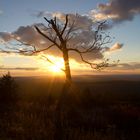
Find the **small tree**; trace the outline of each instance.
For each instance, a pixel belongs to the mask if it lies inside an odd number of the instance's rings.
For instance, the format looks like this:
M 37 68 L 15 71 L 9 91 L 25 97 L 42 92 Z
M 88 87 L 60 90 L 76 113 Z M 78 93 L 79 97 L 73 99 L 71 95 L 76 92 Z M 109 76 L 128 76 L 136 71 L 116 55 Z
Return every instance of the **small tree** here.
M 14 80 L 11 76 L 9 72 L 7 74 L 3 75 L 3 76 L 0 80 L 0 104 L 2 105 L 9 106 L 14 105 L 17 100 L 17 86 Z

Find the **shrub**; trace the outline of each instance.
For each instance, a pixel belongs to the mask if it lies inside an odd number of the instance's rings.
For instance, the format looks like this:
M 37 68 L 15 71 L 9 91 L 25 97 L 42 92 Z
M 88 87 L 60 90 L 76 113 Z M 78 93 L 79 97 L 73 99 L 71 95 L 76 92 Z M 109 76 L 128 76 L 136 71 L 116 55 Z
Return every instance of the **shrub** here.
M 0 80 L 0 106 L 6 106 L 4 107 L 14 105 L 16 103 L 18 95 L 17 94 L 17 86 L 14 80 L 11 76 L 9 72 L 7 74 L 3 75 L 1 79 Z

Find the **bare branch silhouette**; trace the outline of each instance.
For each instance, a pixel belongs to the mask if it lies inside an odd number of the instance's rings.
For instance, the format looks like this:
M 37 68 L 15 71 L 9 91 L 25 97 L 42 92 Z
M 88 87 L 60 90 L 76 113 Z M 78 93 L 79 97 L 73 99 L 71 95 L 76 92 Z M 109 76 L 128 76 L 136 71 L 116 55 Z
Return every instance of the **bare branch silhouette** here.
M 106 45 L 112 41 L 110 36 L 104 31 L 103 31 L 106 21 L 96 23 L 97 27 L 94 31 L 93 29 L 94 25 L 91 30 L 85 30 L 80 27 L 78 27 L 76 19 L 78 16 L 77 14 L 75 20 L 71 21 L 70 16 L 69 14 L 65 15 L 65 22 L 64 20 L 62 21 L 56 17 L 49 19 L 48 20 L 45 16 L 44 18 L 47 24 L 46 26 L 44 25 L 41 26 L 37 25 L 34 26 L 37 32 L 48 41 L 50 42 L 50 45 L 49 45 L 44 48 L 40 49 L 36 46 L 27 42 L 23 42 L 23 41 L 17 38 L 13 38 L 18 42 L 19 42 L 18 46 L 27 46 L 29 47 L 20 48 L 22 49 L 15 47 L 7 46 L 7 50 L 5 50 L 1 49 L 0 52 L 11 53 L 18 53 L 24 55 L 35 55 L 41 52 L 47 51 L 48 50 L 53 47 L 54 47 L 58 48 L 61 52 L 63 57 L 64 63 L 64 69 L 62 69 L 65 73 L 66 77 L 66 81 L 70 83 L 71 81 L 71 73 L 69 61 L 70 55 L 69 57 L 69 52 L 74 52 L 78 53 L 82 61 L 87 64 L 91 66 L 92 69 L 100 70 L 101 69 L 108 66 L 108 59 L 104 60 L 100 63 L 95 63 L 94 61 L 90 61 L 83 56 L 85 54 L 93 53 L 94 56 L 98 52 L 102 53 L 104 48 L 104 45 Z M 87 34 L 92 33 L 91 39 L 89 40 L 87 39 L 84 43 L 82 40 L 72 44 L 70 42 L 83 32 L 86 32 Z M 50 59 L 43 55 L 42 58 L 48 61 L 53 64 L 55 64 Z
M 40 34 L 50 41 L 57 47 L 60 49 L 63 55 L 63 57 L 65 65 L 65 69 L 66 79 L 67 81 L 71 81 L 71 77 L 69 61 L 69 56 L 68 52 L 73 51 L 78 53 L 79 54 L 82 61 L 88 64 L 94 69 L 100 69 L 108 66 L 108 59 L 98 64 L 90 62 L 83 57 L 83 54 L 101 51 L 102 49 L 101 47 L 106 44 L 111 43 L 111 37 L 103 32 L 102 32 L 104 24 L 107 22 L 105 21 L 98 23 L 98 26 L 96 31 L 94 31 L 95 35 L 94 36 L 93 41 L 88 43 L 83 46 L 81 45 L 82 43 L 82 39 L 78 46 L 76 43 L 75 46 L 70 47 L 69 45 L 68 47 L 68 43 L 71 38 L 73 38 L 74 34 L 78 32 L 79 28 L 76 28 L 76 23 L 74 20 L 70 26 L 69 21 L 70 23 L 69 15 L 66 15 L 65 18 L 65 23 L 64 21 L 63 25 L 60 25 L 55 16 L 53 19 L 47 19 L 46 17 L 44 18 L 48 24 L 48 28 L 50 28 L 54 31 L 56 36 L 55 37 L 59 39 L 59 43 L 55 40 L 57 39 L 52 39 L 46 34 L 45 34 L 43 30 L 36 26 L 35 27 L 39 34 Z M 104 33 L 104 37 L 103 35 Z

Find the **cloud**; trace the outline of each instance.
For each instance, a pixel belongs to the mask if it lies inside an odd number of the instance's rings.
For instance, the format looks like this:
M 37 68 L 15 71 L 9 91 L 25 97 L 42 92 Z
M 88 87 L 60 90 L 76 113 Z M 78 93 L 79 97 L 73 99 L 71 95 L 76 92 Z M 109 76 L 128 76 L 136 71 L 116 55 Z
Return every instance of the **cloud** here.
M 123 44 L 117 43 L 116 43 L 109 49 L 112 53 L 112 51 L 120 50 L 123 46 Z
M 43 41 L 45 45 L 46 41 L 45 38 L 38 34 L 34 27 L 34 25 L 29 25 L 31 26 L 20 26 L 17 30 L 12 33 L 13 36 L 18 39 L 22 41 L 22 42 L 26 42 L 32 45 L 38 46 L 42 46 L 44 44 L 42 43 Z M 42 26 L 42 24 L 37 24 L 37 26 Z
M 70 22 L 71 21 L 76 20 L 76 25 L 78 25 L 82 27 L 85 27 L 85 25 L 87 29 L 91 29 L 91 27 L 96 20 L 99 21 L 107 20 L 111 19 L 109 20 L 111 21 L 104 25 L 105 30 L 113 27 L 113 24 L 120 23 L 125 21 L 129 21 L 133 20 L 135 16 L 140 14 L 140 0 L 109 0 L 109 2 L 107 3 L 99 3 L 96 9 L 91 10 L 87 15 L 81 15 L 77 14 L 77 16 L 74 14 L 69 13 Z M 54 16 L 61 20 L 61 21 L 65 21 L 65 14 L 61 12 L 53 12 L 53 13 L 46 11 L 40 11 L 34 14 L 34 15 L 38 17 L 54 17 Z
M 1 41 L 3 41 L 7 42 L 11 40 L 12 38 L 12 34 L 7 32 L 0 32 Z
M 1 43 L 2 42 L 9 42 L 13 40 L 13 39 L 17 39 L 23 42 L 30 44 L 37 46 L 35 47 L 39 49 L 45 48 L 51 44 L 47 39 L 43 37 L 35 30 L 34 25 L 30 25 L 32 26 L 22 26 L 20 27 L 15 31 L 11 33 L 4 32 L 0 32 Z M 94 36 L 94 32 L 92 31 L 87 30 L 87 28 L 83 28 L 86 30 L 84 30 L 79 34 L 70 40 L 69 45 L 71 47 L 76 47 L 76 45 L 82 45 L 81 44 L 81 40 L 83 44 L 91 43 L 89 42 L 93 41 Z M 88 59 L 99 59 L 103 58 L 103 56 L 101 52 L 99 51 L 95 52 L 94 51 L 91 55 L 90 53 L 84 56 Z M 54 48 L 50 49 L 51 50 L 47 52 L 50 54 L 52 54 L 60 56 L 61 55 L 58 49 L 57 50 L 55 46 Z M 71 53 L 72 58 L 74 58 L 78 60 L 79 55 L 74 54 L 76 53 Z M 43 27 L 43 25 L 41 24 L 35 24 L 38 26 Z M 80 44 L 79 43 L 80 41 Z
M 0 67 L 0 70 L 20 70 L 33 71 L 40 69 L 39 68 L 35 68 L 27 67 L 15 67 L 11 68 L 7 67 Z
M 117 43 L 115 43 L 112 47 L 108 48 L 110 47 L 105 47 L 104 50 L 104 52 L 109 52 L 109 53 L 118 51 L 119 50 L 123 48 L 123 44 Z
M 83 30 L 91 30 L 94 23 L 92 19 L 88 16 L 84 15 L 76 14 L 69 13 L 68 16 L 69 14 L 69 20 L 70 22 L 69 23 L 71 26 L 74 21 L 76 27 L 79 28 L 81 28 Z M 66 14 L 58 12 L 57 13 L 53 13 L 53 17 L 56 17 L 63 22 L 65 22 L 65 18 Z
M 41 49 L 46 48 L 49 44 L 50 46 L 50 42 L 35 31 L 34 32 L 33 26 L 29 26 L 23 27 L 23 26 L 16 29 L 18 30 L 10 34 L 8 33 L 0 33 L 0 37 L 5 41 L 7 42 L 8 41 L 13 40 L 13 36 L 21 40 L 20 41 L 26 42 L 30 44 L 32 44 L 36 46 L 36 48 Z M 90 42 L 94 36 L 94 33 L 91 32 L 90 31 L 88 35 L 88 31 L 83 31 L 83 32 L 74 38 L 69 42 L 69 46 L 74 47 L 78 44 L 78 46 L 82 44 L 81 43 L 79 44 L 77 43 L 82 41 L 84 43 Z M 103 55 L 101 51 L 95 51 L 95 52 L 82 55 L 88 60 L 95 59 L 102 59 L 103 57 Z M 61 57 L 62 55 L 60 51 L 60 50 L 55 47 L 54 47 L 46 52 L 47 54 L 56 55 Z M 70 52 L 70 57 L 80 62 L 80 58 L 79 54 L 72 52 Z M 42 43 L 43 41 L 43 45 Z
M 40 26 L 44 26 L 43 25 L 42 23 L 37 23 L 39 24 L 35 24 L 28 26 L 21 26 L 15 31 L 11 33 L 5 32 L 0 32 L 0 40 L 1 38 L 0 42 L 2 43 L 3 42 L 9 42 L 13 40 L 18 40 L 22 42 L 28 43 L 29 44 L 34 45 L 39 48 L 43 47 L 47 47 L 45 46 L 50 44 L 50 42 L 43 37 L 35 30 L 34 25 Z
M 69 18 L 69 22 L 70 26 L 74 21 L 75 25 L 75 28 L 77 28 L 80 30 L 77 32 L 75 32 L 69 42 L 67 43 L 68 47 L 79 48 L 86 47 L 90 45 L 94 42 L 95 35 L 95 31 L 93 30 L 93 26 L 97 26 L 90 17 L 86 15 L 72 14 L 70 13 L 68 17 Z M 35 25 L 39 27 L 41 29 L 46 29 L 44 24 L 42 23 L 38 23 L 36 24 L 29 25 L 27 26 L 21 26 L 15 31 L 11 33 L 4 32 L 0 32 L 1 43 L 2 42 L 9 42 L 13 40 L 14 39 L 16 39 L 22 42 L 23 42 L 36 46 L 37 49 L 41 49 L 45 48 L 50 45 L 52 43 L 38 33 L 35 29 L 34 27 Z M 104 57 L 103 52 L 103 51 L 98 49 L 98 50 L 93 51 L 92 53 L 88 53 L 83 55 L 87 60 L 92 60 L 101 59 Z M 57 17 L 57 19 L 63 23 L 65 22 L 65 18 L 66 14 L 60 12 L 51 13 L 52 18 L 53 17 Z M 117 43 L 111 48 L 105 48 L 105 51 L 111 51 L 113 52 L 121 48 L 122 46 L 122 44 Z M 56 47 L 54 47 L 49 51 L 46 53 L 55 55 L 59 56 L 62 56 L 60 50 L 56 49 Z M 74 53 L 70 53 L 71 57 L 78 61 L 80 61 L 80 59 L 79 54 Z M 54 32 L 50 29 L 51 34 L 49 34 L 48 32 L 44 32 L 49 36 L 52 37 L 52 36 Z M 39 17 L 49 13 L 46 12 L 42 12 L 42 15 L 40 12 L 38 15 Z
M 117 65 L 116 64 L 115 70 L 117 68 L 121 70 L 140 70 L 140 63 L 132 62 L 134 63 L 121 63 Z
M 68 16 L 69 20 L 69 25 L 70 25 L 74 22 L 76 26 L 76 27 L 89 30 L 89 28 L 90 30 L 92 26 L 94 22 L 93 23 L 93 19 L 92 19 L 87 15 L 82 15 L 78 14 L 68 13 L 69 17 Z M 40 11 L 36 13 L 33 14 L 37 17 L 42 17 L 40 18 L 45 17 L 50 18 L 55 17 L 59 20 L 64 23 L 65 21 L 66 14 L 61 12 L 51 12 L 53 13 L 46 11 Z
M 140 0 L 110 0 L 109 2 L 105 4 L 101 3 L 98 6 L 97 10 L 92 10 L 90 14 L 91 14 L 91 16 L 99 20 L 111 19 L 113 23 L 119 23 L 125 21 L 129 21 L 133 20 L 133 19 L 136 15 L 140 14 Z

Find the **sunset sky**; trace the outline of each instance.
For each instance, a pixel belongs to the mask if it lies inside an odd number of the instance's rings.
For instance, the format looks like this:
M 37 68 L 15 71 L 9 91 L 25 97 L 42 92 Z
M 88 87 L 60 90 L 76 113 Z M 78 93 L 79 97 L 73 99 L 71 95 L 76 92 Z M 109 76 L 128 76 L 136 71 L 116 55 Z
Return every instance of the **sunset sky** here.
M 109 32 L 111 37 L 113 38 L 113 42 L 107 45 L 110 49 L 104 53 L 105 58 L 109 58 L 111 63 L 119 59 L 120 61 L 118 65 L 114 67 L 108 68 L 103 70 L 103 72 L 97 72 L 99 73 L 116 74 L 120 73 L 135 74 L 140 74 L 140 18 L 140 0 L 78 0 L 0 0 L 0 49 L 4 48 L 6 46 L 3 44 L 8 44 L 11 39 L 11 34 L 19 35 L 20 38 L 22 38 L 23 32 L 27 31 L 27 39 L 29 39 L 32 34 L 26 29 L 30 29 L 33 24 L 41 23 L 45 23 L 43 18 L 53 14 L 57 15 L 69 14 L 73 14 L 77 13 L 82 16 L 87 17 L 91 20 L 95 19 L 99 21 L 106 20 L 109 25 L 105 32 Z M 41 59 L 41 54 L 37 56 L 25 56 L 12 53 L 13 54 L 8 54 L 0 53 L 0 74 L 9 71 L 15 76 L 42 75 L 50 74 L 59 74 L 64 73 L 60 70 L 63 66 L 63 60 L 57 54 L 52 52 L 48 54 L 43 54 L 50 58 L 54 63 L 54 65 Z M 76 74 L 89 74 L 96 73 L 89 66 L 76 59 L 72 58 L 70 61 L 72 71 Z M 87 20 L 87 18 L 82 18 L 83 20 Z M 88 21 L 82 21 L 86 23 Z

